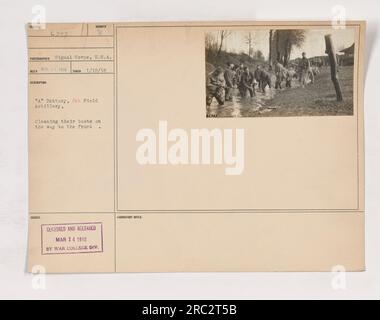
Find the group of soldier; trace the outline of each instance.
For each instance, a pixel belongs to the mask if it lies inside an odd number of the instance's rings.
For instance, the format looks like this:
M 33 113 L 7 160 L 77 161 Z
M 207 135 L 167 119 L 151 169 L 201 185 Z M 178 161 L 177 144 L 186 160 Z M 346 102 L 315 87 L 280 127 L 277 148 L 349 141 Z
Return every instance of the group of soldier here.
M 264 91 L 266 86 L 272 87 L 272 83 L 270 73 L 260 66 L 257 66 L 253 73 L 248 66 L 243 65 L 235 66 L 231 63 L 228 63 L 224 71 L 222 67 L 218 67 L 208 76 L 207 83 L 207 106 L 210 106 L 214 97 L 221 106 L 227 101 L 232 101 L 233 97 L 233 93 L 235 88 L 239 89 L 240 94 L 242 98 L 253 97 L 256 95 L 256 87 L 257 87 Z
M 223 105 L 227 101 L 232 101 L 233 97 L 234 89 L 238 89 L 241 97 L 245 99 L 254 97 L 256 94 L 256 90 L 261 90 L 264 94 L 266 87 L 272 88 L 272 80 L 271 67 L 267 70 L 262 66 L 258 65 L 252 73 L 249 67 L 243 64 L 234 66 L 236 65 L 228 62 L 225 71 L 222 67 L 218 67 L 207 77 L 207 90 L 206 103 L 209 107 L 215 97 L 219 105 Z M 298 72 L 293 69 L 288 69 L 278 62 L 274 65 L 275 85 L 275 89 L 282 89 L 282 82 L 285 81 L 287 87 L 291 87 L 293 78 L 299 77 L 300 83 L 303 88 L 309 80 L 314 83 L 314 74 L 311 70 L 310 63 L 304 52 L 297 68 Z

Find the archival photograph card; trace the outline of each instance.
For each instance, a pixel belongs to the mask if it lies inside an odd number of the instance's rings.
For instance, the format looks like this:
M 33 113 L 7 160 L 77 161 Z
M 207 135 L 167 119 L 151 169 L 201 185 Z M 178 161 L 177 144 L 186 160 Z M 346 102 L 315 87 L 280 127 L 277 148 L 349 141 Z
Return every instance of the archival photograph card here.
M 42 267 L 47 273 L 181 272 L 330 271 L 338 265 L 349 271 L 365 271 L 364 240 L 364 70 L 365 22 L 351 21 L 337 27 L 326 21 L 246 22 L 122 23 L 76 23 L 28 25 L 29 121 L 29 272 Z

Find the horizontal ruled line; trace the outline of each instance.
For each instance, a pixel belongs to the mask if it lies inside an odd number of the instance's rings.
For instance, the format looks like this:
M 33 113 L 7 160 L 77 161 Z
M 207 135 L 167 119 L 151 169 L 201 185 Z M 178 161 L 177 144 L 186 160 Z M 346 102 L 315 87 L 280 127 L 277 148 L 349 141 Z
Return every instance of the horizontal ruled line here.
M 113 49 L 112 45 L 111 47 L 28 47 L 28 49 Z
M 44 36 L 30 35 L 27 37 L 32 38 L 66 38 L 75 37 L 79 38 L 96 37 L 107 38 L 105 37 L 112 38 L 113 38 L 113 35 L 69 35 L 59 36 L 55 36 L 49 35 L 51 36 Z
M 61 62 L 114 62 L 114 60 L 29 60 L 29 62 Z
M 70 72 L 66 73 L 28 73 L 31 75 L 80 75 L 78 74 L 87 75 L 106 75 L 115 74 L 113 73 L 106 72 L 104 73 L 83 73 Z

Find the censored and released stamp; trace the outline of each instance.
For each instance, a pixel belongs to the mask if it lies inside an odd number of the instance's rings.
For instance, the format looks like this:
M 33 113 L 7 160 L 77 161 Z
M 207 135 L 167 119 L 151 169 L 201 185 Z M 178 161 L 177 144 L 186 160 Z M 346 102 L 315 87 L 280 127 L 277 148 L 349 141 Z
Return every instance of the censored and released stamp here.
M 76 223 L 54 224 L 47 224 L 41 225 L 41 251 L 42 255 L 69 254 L 78 254 L 101 253 L 103 252 L 103 225 L 99 222 L 92 222 L 90 223 Z

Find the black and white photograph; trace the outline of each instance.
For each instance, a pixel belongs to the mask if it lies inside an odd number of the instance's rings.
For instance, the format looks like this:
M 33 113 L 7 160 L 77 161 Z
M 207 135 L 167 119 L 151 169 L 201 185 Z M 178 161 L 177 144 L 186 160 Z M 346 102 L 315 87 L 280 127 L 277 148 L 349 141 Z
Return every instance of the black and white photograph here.
M 292 116 L 346 116 L 353 115 L 353 94 L 355 50 L 355 37 L 354 30 L 349 28 L 320 28 L 316 29 L 260 29 L 239 31 L 231 30 L 221 30 L 209 32 L 205 34 L 206 74 L 206 117 L 266 117 L 275 116 L 279 117 Z

